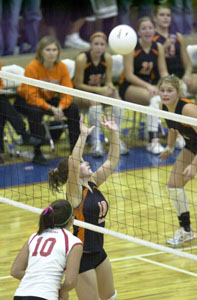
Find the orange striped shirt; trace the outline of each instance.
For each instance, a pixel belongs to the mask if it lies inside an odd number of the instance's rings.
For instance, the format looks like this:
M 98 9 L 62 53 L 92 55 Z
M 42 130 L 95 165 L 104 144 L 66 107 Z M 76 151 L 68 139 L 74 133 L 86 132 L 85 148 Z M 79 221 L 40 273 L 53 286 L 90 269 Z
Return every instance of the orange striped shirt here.
M 35 79 L 45 81 L 72 88 L 73 86 L 70 77 L 68 69 L 63 62 L 59 62 L 54 65 L 53 69 L 49 70 L 42 64 L 36 59 L 29 63 L 25 70 L 25 76 Z M 47 102 L 51 99 L 56 96 L 57 93 L 55 92 L 32 86 L 25 84 L 21 84 L 18 88 L 18 94 L 27 101 L 28 104 L 37 106 L 41 107 L 47 111 L 51 105 Z M 60 99 L 59 106 L 63 109 L 67 109 L 72 102 L 72 96 L 70 95 L 60 93 Z

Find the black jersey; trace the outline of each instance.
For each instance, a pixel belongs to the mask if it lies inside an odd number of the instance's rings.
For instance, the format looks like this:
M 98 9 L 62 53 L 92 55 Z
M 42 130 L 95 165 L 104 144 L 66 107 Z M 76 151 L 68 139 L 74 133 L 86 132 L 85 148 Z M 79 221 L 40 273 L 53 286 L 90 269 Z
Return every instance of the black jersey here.
M 87 62 L 85 67 L 84 76 L 84 84 L 86 84 L 92 86 L 103 86 L 105 82 L 106 66 L 107 66 L 104 55 L 103 53 L 101 57 L 98 65 L 94 65 L 91 58 L 90 51 L 86 51 L 85 54 L 87 58 Z
M 134 74 L 143 80 L 152 84 L 157 84 L 158 80 L 159 80 L 158 71 L 158 54 L 159 56 L 158 46 L 156 42 L 152 42 L 152 44 L 149 52 L 147 53 L 144 51 L 139 42 L 138 42 L 135 48 L 134 59 Z
M 169 128 L 173 128 L 179 131 L 180 134 L 184 137 L 186 144 L 186 146 L 185 147 L 195 154 L 197 153 L 197 134 L 193 128 L 189 125 L 171 120 L 167 120 L 166 118 L 166 120 L 168 127 Z M 182 98 L 180 98 L 177 104 L 175 111 L 176 114 L 178 114 L 182 115 L 182 110 L 184 106 L 185 105 L 189 103 L 193 103 L 193 101 L 188 99 Z M 169 111 L 168 110 L 167 106 L 163 104 L 162 106 L 162 110 L 167 111 Z
M 91 182 L 88 183 L 92 190 L 92 193 L 87 187 L 83 187 L 83 195 L 82 200 L 79 206 L 74 209 L 75 217 L 78 220 L 102 227 L 106 226 L 105 225 L 105 219 L 108 209 L 108 204 L 104 197 L 97 187 L 95 183 Z M 74 230 L 74 235 L 78 237 L 83 243 L 83 250 L 90 252 L 98 252 L 102 250 L 103 246 L 103 234 L 90 230 L 85 229 L 77 226 L 73 226 Z
M 180 78 L 182 78 L 184 74 L 184 68 L 181 59 L 181 47 L 179 37 L 176 35 L 169 34 L 168 38 L 172 38 L 173 42 L 170 44 L 169 48 L 166 49 L 165 54 L 166 62 L 169 74 L 174 74 Z M 161 43 L 162 45 L 166 42 L 166 38 L 160 34 L 156 32 L 154 37 L 153 40 L 153 41 Z

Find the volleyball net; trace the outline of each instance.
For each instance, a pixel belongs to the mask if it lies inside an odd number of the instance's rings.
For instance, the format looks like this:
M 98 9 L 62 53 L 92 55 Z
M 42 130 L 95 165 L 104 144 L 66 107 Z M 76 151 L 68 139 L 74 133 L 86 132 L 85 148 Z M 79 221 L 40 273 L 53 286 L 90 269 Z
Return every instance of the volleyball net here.
M 82 227 L 100 232 L 154 249 L 194 260 L 197 260 L 195 240 L 190 243 L 184 244 L 178 250 L 166 246 L 165 241 L 172 237 L 179 226 L 174 207 L 169 199 L 166 187 L 172 166 L 179 152 L 177 149 L 164 163 L 157 155 L 150 154 L 145 150 L 148 142 L 146 138 L 146 123 L 147 115 L 160 117 L 160 139 L 162 144 L 166 146 L 167 131 L 164 119 L 168 119 L 191 125 L 197 126 L 197 120 L 187 117 L 123 101 L 57 85 L 1 71 L 0 75 L 3 79 L 34 86 L 59 93 L 69 94 L 77 98 L 100 103 L 109 113 L 113 112 L 113 106 L 124 110 L 121 120 L 120 138 L 129 147 L 129 154 L 121 155 L 119 163 L 114 172 L 100 188 L 109 204 L 109 211 L 106 220 L 106 229 L 94 225 L 75 220 L 75 224 Z M 59 193 L 53 194 L 50 190 L 47 182 L 49 169 L 57 166 L 60 159 L 69 153 L 64 150 L 69 148 L 68 137 L 62 136 L 51 156 L 51 149 L 48 145 L 43 147 L 44 154 L 49 154 L 51 165 L 47 167 L 38 167 L 31 164 L 27 157 L 12 160 L 8 166 L 0 167 L 1 179 L 0 201 L 33 212 L 38 213 L 51 202 L 61 197 L 65 197 L 65 189 Z M 106 159 L 109 147 L 110 133 L 104 130 L 104 142 L 105 156 L 97 158 L 92 157 L 91 146 L 87 144 L 84 151 L 84 159 L 88 160 L 94 172 Z M 189 200 L 192 227 L 196 232 L 196 205 L 195 200 L 197 191 L 196 184 L 196 178 L 185 186 L 185 190 Z M 88 119 L 87 114 L 84 121 L 88 126 Z M 9 177 L 9 183 L 6 185 L 6 177 Z

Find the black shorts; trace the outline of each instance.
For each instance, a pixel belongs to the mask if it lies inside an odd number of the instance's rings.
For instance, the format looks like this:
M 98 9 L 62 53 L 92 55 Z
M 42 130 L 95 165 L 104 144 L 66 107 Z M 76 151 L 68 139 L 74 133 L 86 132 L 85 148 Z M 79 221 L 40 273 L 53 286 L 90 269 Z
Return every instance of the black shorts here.
M 98 266 L 106 259 L 107 255 L 104 249 L 102 249 L 101 252 L 95 252 L 87 253 L 83 253 L 81 260 L 80 266 L 79 273 L 82 273 L 92 269 L 94 269 Z
M 124 101 L 125 97 L 125 95 L 127 88 L 132 84 L 125 80 L 124 80 L 122 84 L 119 85 L 119 94 L 122 100 L 123 99 Z
M 34 296 L 14 296 L 14 300 L 47 300 L 47 299 Z

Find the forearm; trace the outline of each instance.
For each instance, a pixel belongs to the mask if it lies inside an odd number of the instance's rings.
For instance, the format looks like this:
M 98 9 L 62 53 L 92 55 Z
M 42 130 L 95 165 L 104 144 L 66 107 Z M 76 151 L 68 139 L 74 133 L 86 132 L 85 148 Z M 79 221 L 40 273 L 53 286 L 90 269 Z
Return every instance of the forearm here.
M 101 92 L 102 87 L 98 86 L 93 86 L 85 84 L 82 83 L 82 84 L 75 85 L 76 88 L 81 90 L 93 93 L 100 94 Z
M 111 134 L 111 138 L 109 150 L 108 154 L 108 158 L 107 159 L 113 164 L 112 168 L 116 166 L 119 160 L 120 152 L 120 143 L 119 134 L 118 130 L 116 131 L 112 131 Z
M 196 155 L 193 160 L 192 162 L 192 166 L 193 164 L 197 169 L 197 155 Z
M 25 274 L 25 270 L 19 270 L 21 271 L 17 270 L 11 270 L 11 276 L 19 280 L 21 280 L 24 276 Z
M 174 150 L 174 145 L 175 147 L 176 140 L 178 133 L 178 132 L 173 129 L 169 129 L 168 136 L 167 145 L 169 148 Z
M 83 133 L 82 132 L 79 136 L 74 148 L 72 152 L 72 158 L 74 159 L 81 160 L 83 153 L 87 138 L 88 134 Z

